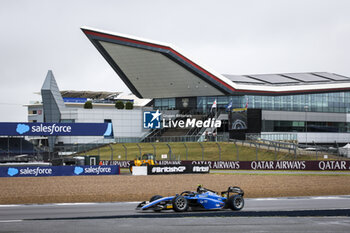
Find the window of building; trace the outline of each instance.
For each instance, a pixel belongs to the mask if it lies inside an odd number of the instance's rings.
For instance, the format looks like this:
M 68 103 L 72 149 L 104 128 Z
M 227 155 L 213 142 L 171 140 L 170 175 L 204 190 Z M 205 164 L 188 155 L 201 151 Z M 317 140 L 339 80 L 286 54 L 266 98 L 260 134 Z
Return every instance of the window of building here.
M 75 119 L 61 119 L 61 121 L 59 122 L 64 123 L 75 123 Z
M 112 131 L 110 135 L 108 136 L 104 136 L 104 138 L 114 138 L 113 127 L 112 127 Z M 106 119 L 105 118 L 104 123 L 108 123 L 111 124 L 111 127 L 112 125 L 112 120 L 110 119 Z

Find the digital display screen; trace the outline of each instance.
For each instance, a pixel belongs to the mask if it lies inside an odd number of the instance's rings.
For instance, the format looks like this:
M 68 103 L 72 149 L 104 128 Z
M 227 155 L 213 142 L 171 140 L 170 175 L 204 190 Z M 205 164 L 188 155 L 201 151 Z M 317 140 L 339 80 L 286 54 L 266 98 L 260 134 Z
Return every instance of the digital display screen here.
M 248 128 L 247 117 L 247 110 L 246 108 L 242 108 L 240 109 L 234 109 L 230 112 L 229 117 L 229 129 L 232 130 L 244 130 Z

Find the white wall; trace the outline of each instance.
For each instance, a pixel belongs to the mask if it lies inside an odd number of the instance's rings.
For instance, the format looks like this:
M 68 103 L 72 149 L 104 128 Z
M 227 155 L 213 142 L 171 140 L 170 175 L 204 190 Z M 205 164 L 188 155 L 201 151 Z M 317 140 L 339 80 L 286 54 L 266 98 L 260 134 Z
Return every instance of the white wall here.
M 76 123 L 104 123 L 104 119 L 108 119 L 112 120 L 114 137 L 141 137 L 145 135 L 150 130 L 143 129 L 143 109 L 124 110 L 120 110 L 113 107 L 108 109 L 85 109 L 69 108 L 62 112 L 61 118 L 62 120 L 69 119 L 74 119 Z M 100 141 L 105 138 L 102 136 L 75 136 L 73 137 L 61 136 L 57 138 L 56 142 L 62 142 L 65 144 L 86 143 L 90 143 L 94 141 Z

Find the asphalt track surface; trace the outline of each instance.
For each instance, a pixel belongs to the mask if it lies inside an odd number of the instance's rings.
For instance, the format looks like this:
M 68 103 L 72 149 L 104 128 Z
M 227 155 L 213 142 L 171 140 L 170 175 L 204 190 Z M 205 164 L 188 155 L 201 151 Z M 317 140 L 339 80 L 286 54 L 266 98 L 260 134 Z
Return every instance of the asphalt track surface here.
M 178 232 L 182 231 L 201 232 L 231 232 L 235 231 L 248 232 L 349 232 L 350 226 L 350 196 L 330 196 L 328 197 L 312 197 L 278 198 L 247 199 L 243 210 L 238 212 L 228 211 L 199 211 L 180 214 L 169 211 L 165 211 L 159 214 L 152 211 L 143 212 L 135 210 L 137 203 L 133 202 L 123 203 L 91 203 L 28 205 L 0 205 L 0 232 Z

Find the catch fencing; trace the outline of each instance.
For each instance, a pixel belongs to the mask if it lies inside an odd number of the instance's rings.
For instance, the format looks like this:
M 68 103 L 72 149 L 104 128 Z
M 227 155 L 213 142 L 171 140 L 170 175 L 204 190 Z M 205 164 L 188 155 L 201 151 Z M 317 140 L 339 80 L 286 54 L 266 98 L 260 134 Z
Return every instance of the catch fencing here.
M 331 151 L 326 148 L 318 147 L 314 147 L 312 151 L 308 148 L 303 148 L 293 143 L 264 140 L 249 140 L 244 141 L 234 140 L 230 140 L 230 142 L 201 142 L 161 143 L 117 143 L 105 145 L 104 147 L 99 147 L 92 151 L 85 152 L 80 154 L 100 155 L 103 160 L 132 160 L 136 157 L 142 157 L 143 154 L 150 153 L 156 155 L 159 160 L 195 160 L 240 161 L 260 161 L 269 160 L 273 161 L 290 160 L 317 160 L 332 159 L 338 160 L 343 158 L 338 155 L 337 151 Z

